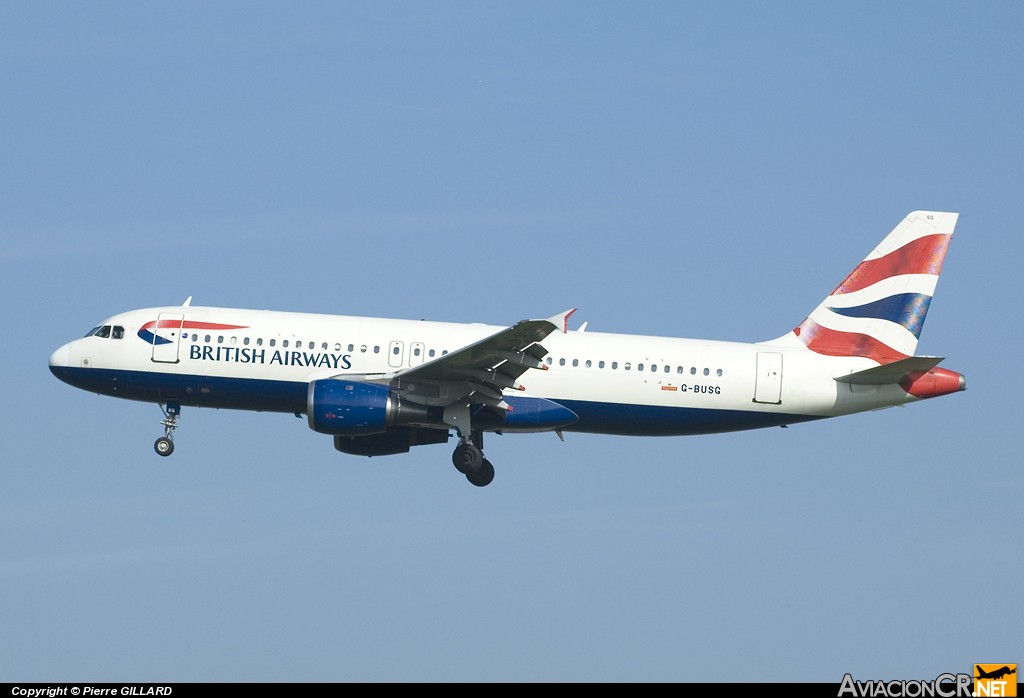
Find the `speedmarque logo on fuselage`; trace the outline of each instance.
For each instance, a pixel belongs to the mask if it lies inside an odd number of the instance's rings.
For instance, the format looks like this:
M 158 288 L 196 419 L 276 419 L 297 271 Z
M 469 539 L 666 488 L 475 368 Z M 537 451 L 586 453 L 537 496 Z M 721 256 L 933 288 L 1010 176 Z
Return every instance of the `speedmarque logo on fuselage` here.
M 183 321 L 179 319 L 163 319 L 158 321 L 154 320 L 143 325 L 137 333 L 138 337 L 150 345 L 158 346 L 172 343 L 175 340 L 164 337 L 160 330 L 178 330 L 182 332 L 186 330 L 202 330 L 217 331 L 247 329 L 248 326 L 192 321 Z

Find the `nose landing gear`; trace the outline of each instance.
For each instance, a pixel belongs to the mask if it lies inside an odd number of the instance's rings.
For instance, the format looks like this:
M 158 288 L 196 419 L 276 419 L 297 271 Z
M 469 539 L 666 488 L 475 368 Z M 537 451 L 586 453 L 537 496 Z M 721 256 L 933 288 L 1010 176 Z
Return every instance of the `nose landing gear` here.
M 180 405 L 172 403 L 167 403 L 166 408 L 160 406 L 166 418 L 161 422 L 165 429 L 165 436 L 156 439 L 154 445 L 154 449 L 158 455 L 165 457 L 170 455 L 174 452 L 173 431 L 177 428 L 181 410 Z

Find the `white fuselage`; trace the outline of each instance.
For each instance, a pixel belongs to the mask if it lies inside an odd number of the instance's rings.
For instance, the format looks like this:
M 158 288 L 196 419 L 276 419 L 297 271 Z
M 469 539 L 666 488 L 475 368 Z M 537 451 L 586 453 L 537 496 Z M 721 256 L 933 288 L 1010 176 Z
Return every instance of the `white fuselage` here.
M 131 311 L 104 320 L 111 336 L 88 336 L 61 347 L 50 360 L 52 370 L 63 380 L 84 389 L 129 399 L 186 405 L 303 413 L 308 383 L 320 379 L 387 374 L 434 360 L 503 329 L 496 326 L 204 307 L 165 307 Z M 558 330 L 543 339 L 545 370 L 530 370 L 521 377 L 524 391 L 506 390 L 507 395 L 546 398 L 570 408 L 580 420 L 565 429 L 606 433 L 663 435 L 708 433 L 778 425 L 885 407 L 918 399 L 895 385 L 870 386 L 839 383 L 834 378 L 876 365 L 867 358 L 822 356 L 795 342 L 741 343 Z M 183 319 L 180 336 L 158 329 L 159 318 Z

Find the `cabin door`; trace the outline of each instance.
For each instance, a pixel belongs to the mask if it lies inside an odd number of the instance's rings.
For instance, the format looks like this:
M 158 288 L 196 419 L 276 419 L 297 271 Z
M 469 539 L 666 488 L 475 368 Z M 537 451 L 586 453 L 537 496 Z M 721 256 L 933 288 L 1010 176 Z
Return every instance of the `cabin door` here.
M 782 354 L 773 352 L 758 352 L 755 391 L 753 401 L 758 403 L 773 404 L 781 404 L 782 364 Z
M 152 358 L 153 362 L 174 363 L 179 362 L 179 347 L 184 316 L 182 313 L 161 313 L 158 317 L 156 326 L 152 328 Z

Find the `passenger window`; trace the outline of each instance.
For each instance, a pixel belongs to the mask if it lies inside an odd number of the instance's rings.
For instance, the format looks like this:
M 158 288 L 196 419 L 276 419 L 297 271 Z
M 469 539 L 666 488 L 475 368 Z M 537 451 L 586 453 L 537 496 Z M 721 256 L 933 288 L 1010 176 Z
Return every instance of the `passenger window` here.
M 589 359 L 585 361 L 585 365 L 587 368 L 591 368 L 592 367 L 592 363 Z
M 614 370 L 618 368 L 618 362 L 613 361 L 611 364 L 611 368 Z
M 602 360 L 601 359 L 598 363 L 598 367 L 601 369 L 605 368 L 605 362 Z
M 349 344 L 348 347 L 347 351 L 349 352 L 353 352 L 355 348 L 353 344 Z
M 122 339 L 124 335 L 124 328 L 121 326 L 113 326 L 112 331 L 112 339 Z
M 366 353 L 367 351 L 367 346 L 365 345 L 361 345 L 360 350 L 361 353 Z
M 684 372 L 684 367 L 680 366 L 678 366 L 677 369 L 677 373 L 679 374 L 683 374 Z
M 206 343 L 210 343 L 211 341 L 211 335 L 207 334 L 206 336 L 205 334 L 204 342 Z
M 243 345 L 248 346 L 250 343 L 250 339 L 249 337 L 245 337 L 244 339 L 243 337 Z
M 710 372 L 709 368 L 704 368 L 703 370 L 703 374 L 704 376 L 708 376 L 710 373 Z
M 578 359 L 573 359 L 572 362 L 573 367 L 577 367 L 579 366 L 579 362 Z
M 434 351 L 436 350 L 432 349 L 430 350 L 429 351 L 429 357 L 434 357 L 436 352 Z
M 282 347 L 286 348 L 289 347 L 289 340 L 286 339 L 282 341 Z
M 217 343 L 219 344 L 223 344 L 224 340 L 224 337 L 222 336 L 218 336 L 217 339 Z
M 421 350 L 419 347 L 415 347 L 413 351 L 414 356 L 419 357 L 421 354 Z
M 276 344 L 276 339 L 273 338 L 269 340 L 269 345 L 270 347 L 274 347 Z
M 721 377 L 723 374 L 723 370 L 721 369 L 717 369 L 716 373 L 718 377 Z
M 322 350 L 326 351 L 327 349 L 328 351 L 328 343 L 324 342 L 322 344 Z
M 665 365 L 664 368 L 664 373 L 670 373 L 670 367 L 669 365 Z
M 551 356 L 547 356 L 545 359 L 545 363 L 548 365 L 552 365 L 553 363 L 553 359 Z
M 690 372 L 691 375 L 696 375 L 697 370 L 696 367 L 691 367 Z
M 334 347 L 334 351 L 336 352 L 340 352 L 341 350 L 341 344 L 339 343 L 335 343 Z
M 640 363 L 637 366 L 637 370 L 641 372 L 644 370 L 644 364 Z
M 393 349 L 393 355 L 397 356 L 399 354 L 400 350 L 398 346 L 395 346 Z
M 379 354 L 380 352 L 380 347 L 379 345 L 375 345 L 373 350 L 375 354 Z
M 631 367 L 631 366 L 630 362 L 625 362 L 623 366 L 623 368 L 624 370 L 629 371 Z
M 234 345 L 236 344 L 237 340 L 238 339 L 234 336 L 231 336 L 229 340 L 229 344 Z
M 261 338 L 257 338 L 256 341 L 256 345 L 258 346 L 262 346 L 263 342 L 263 339 Z

